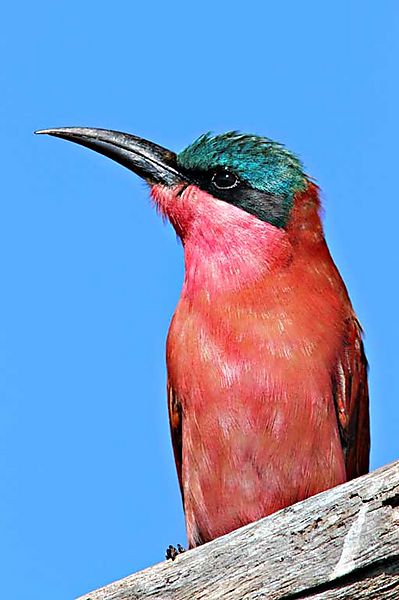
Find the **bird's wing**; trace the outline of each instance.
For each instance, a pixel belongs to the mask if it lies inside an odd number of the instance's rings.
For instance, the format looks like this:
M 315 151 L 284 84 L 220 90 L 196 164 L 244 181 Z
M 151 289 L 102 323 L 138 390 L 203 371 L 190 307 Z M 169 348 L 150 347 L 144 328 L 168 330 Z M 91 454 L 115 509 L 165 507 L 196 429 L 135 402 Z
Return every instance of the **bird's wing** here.
M 181 404 L 175 392 L 168 381 L 167 389 L 168 401 L 169 419 L 174 455 L 181 493 L 183 498 L 182 473 L 182 409 Z
M 362 329 L 356 317 L 348 319 L 345 337 L 333 376 L 333 391 L 342 445 L 344 450 L 347 476 L 348 480 L 359 476 L 368 472 L 369 468 L 370 435 L 369 428 L 369 403 L 367 377 L 367 362 L 364 351 L 362 339 Z

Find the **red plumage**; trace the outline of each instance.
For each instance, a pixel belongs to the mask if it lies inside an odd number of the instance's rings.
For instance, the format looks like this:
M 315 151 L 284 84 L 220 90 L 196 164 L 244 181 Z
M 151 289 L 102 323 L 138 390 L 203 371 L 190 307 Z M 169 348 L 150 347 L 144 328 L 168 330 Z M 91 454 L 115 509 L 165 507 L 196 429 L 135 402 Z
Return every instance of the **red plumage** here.
M 170 328 L 167 345 L 168 390 L 170 421 L 177 469 L 183 498 L 189 546 L 194 547 L 291 504 L 362 474 L 368 471 L 369 443 L 367 365 L 362 346 L 361 331 L 343 282 L 327 248 L 319 215 L 318 189 L 309 182 L 306 191 L 296 194 L 288 226 L 280 229 L 212 196 L 192 185 L 183 190 L 154 186 L 152 194 L 160 210 L 170 219 L 184 245 L 186 273 L 181 297 Z
M 305 177 L 299 160 L 282 146 L 266 138 L 233 132 L 218 136 L 204 135 L 178 155 L 141 137 L 110 130 L 86 128 L 59 128 L 40 131 L 84 145 L 113 159 L 140 175 L 152 185 L 152 195 L 160 211 L 171 221 L 185 248 L 185 277 L 182 294 L 169 331 L 167 353 L 169 411 L 174 451 L 185 511 L 189 546 L 193 547 L 307 497 L 368 471 L 369 441 L 367 366 L 362 343 L 362 334 L 344 284 L 329 254 L 320 222 L 318 188 Z

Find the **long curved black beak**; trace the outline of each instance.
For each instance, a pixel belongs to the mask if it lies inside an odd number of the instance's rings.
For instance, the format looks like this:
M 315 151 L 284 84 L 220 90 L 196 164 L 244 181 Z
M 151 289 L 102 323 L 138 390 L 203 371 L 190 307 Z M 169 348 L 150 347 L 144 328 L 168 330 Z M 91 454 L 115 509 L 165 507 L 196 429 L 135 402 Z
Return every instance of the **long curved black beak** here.
M 39 134 L 46 134 L 74 142 L 91 149 L 112 159 L 135 173 L 151 184 L 162 184 L 168 186 L 175 186 L 189 180 L 178 168 L 175 153 L 145 139 L 129 134 L 117 131 L 93 128 L 69 127 L 67 128 L 60 128 L 40 130 L 34 133 Z

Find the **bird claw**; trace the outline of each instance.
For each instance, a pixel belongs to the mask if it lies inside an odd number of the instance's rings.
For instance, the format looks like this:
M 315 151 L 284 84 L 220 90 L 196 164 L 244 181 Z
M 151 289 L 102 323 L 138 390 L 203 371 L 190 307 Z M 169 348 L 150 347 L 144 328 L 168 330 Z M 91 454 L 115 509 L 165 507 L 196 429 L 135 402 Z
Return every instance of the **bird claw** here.
M 166 555 L 165 553 L 166 560 L 172 559 L 170 560 L 174 561 L 177 556 L 185 552 L 185 548 L 180 544 L 177 544 L 177 548 L 170 544 L 166 550 Z

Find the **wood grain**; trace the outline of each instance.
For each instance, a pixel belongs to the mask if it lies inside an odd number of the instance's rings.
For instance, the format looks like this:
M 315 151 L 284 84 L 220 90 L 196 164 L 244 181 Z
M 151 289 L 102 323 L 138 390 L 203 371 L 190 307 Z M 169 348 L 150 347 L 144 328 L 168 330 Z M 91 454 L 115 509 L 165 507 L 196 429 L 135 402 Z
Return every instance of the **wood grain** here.
M 195 549 L 178 556 L 174 562 L 166 561 L 83 596 L 78 600 L 148 600 L 153 599 L 172 600 L 234 600 L 266 598 L 270 600 L 335 599 L 399 599 L 399 461 L 369 474 L 315 496 Z

